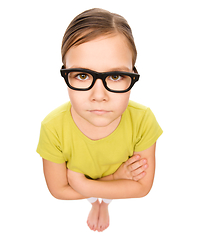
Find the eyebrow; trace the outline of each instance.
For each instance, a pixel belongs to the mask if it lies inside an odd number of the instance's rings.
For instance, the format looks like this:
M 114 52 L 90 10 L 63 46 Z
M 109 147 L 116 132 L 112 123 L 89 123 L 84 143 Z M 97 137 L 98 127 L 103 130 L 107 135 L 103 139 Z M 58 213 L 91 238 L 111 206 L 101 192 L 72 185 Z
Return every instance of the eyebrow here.
M 117 67 L 112 68 L 107 71 L 103 71 L 103 72 L 107 72 L 120 71 L 128 72 L 132 72 L 132 70 L 125 66 L 120 66 L 122 67 L 119 67 L 115 68 Z M 79 68 L 86 69 L 90 70 L 95 71 L 95 70 L 89 68 L 77 66 L 76 67 L 75 65 L 70 68 Z
M 121 71 L 129 72 L 133 71 L 131 70 L 125 66 L 122 67 L 112 68 L 108 71 Z

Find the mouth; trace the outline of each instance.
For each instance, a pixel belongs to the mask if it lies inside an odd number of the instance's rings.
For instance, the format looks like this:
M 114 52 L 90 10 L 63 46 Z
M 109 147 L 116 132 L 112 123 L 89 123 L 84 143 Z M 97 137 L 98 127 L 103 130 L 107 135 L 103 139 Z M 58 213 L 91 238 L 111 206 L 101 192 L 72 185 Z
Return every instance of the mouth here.
M 88 112 L 98 115 L 103 115 L 109 113 L 110 113 L 110 111 L 102 110 L 94 109 L 96 110 L 91 110 Z

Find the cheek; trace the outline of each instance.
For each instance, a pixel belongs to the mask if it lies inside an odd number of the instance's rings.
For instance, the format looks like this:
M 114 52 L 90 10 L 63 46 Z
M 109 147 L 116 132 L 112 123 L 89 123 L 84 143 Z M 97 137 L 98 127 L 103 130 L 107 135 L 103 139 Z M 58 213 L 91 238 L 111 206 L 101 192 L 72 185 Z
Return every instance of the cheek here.
M 120 112 L 124 112 L 128 105 L 130 96 L 130 92 L 126 92 L 128 93 L 122 93 L 118 94 L 115 98 L 114 96 L 114 100 L 113 103 L 114 101 L 114 106 L 116 106 L 117 110 L 118 108 Z
M 82 106 L 84 106 L 82 105 L 86 102 L 87 98 L 86 94 L 84 92 L 76 91 L 73 90 L 68 88 L 68 92 L 70 100 L 71 103 L 73 107 L 78 108 Z
M 69 88 L 68 87 L 68 92 L 70 100 L 75 102 L 76 100 L 77 102 L 80 97 L 80 94 L 78 94 L 78 91 L 73 90 Z
M 76 91 L 74 91 L 68 88 L 68 92 L 71 104 L 72 104 L 72 106 L 78 105 L 79 97 L 77 97 Z

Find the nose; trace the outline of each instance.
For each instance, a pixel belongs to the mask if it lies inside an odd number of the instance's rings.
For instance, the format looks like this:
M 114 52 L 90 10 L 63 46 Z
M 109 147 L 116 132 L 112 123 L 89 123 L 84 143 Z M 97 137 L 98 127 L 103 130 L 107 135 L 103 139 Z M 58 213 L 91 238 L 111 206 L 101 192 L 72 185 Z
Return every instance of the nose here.
M 108 99 L 108 92 L 105 88 L 101 79 L 97 79 L 92 89 L 90 90 L 92 91 L 91 98 L 92 101 L 96 101 L 100 102 L 103 101 L 107 101 Z

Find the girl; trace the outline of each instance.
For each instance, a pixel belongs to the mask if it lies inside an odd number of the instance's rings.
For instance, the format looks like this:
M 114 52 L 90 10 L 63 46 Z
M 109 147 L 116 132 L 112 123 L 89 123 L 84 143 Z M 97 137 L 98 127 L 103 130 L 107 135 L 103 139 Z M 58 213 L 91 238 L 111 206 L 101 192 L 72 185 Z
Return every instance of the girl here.
M 151 189 L 154 177 L 155 167 L 155 150 L 156 142 L 162 131 L 150 109 L 129 100 L 132 87 L 139 78 L 135 65 L 137 54 L 135 45 L 131 30 L 125 19 L 120 16 L 101 9 L 92 9 L 79 14 L 69 25 L 63 38 L 62 47 L 62 60 L 64 65 L 61 70 L 61 74 L 64 78 L 68 87 L 70 102 L 63 105 L 51 112 L 42 122 L 40 137 L 37 151 L 43 159 L 44 173 L 49 190 L 55 198 L 67 200 L 88 198 L 92 206 L 87 222 L 91 230 L 104 231 L 109 225 L 108 205 L 112 199 L 133 198 L 144 197 Z M 101 205 L 97 198 L 103 198 Z

